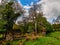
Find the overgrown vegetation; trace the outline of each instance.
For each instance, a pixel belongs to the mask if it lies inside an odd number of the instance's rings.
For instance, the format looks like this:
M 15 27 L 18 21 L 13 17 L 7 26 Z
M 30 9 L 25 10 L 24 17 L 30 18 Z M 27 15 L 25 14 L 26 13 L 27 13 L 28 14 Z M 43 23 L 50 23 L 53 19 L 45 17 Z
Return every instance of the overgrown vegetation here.
M 19 25 L 15 24 L 16 20 L 18 17 L 18 16 L 22 16 L 20 15 L 24 14 L 24 9 L 22 13 L 22 9 L 19 10 L 21 11 L 14 10 L 17 8 L 13 7 L 14 3 L 15 2 L 9 2 L 5 4 L 3 5 L 5 6 L 1 5 L 0 6 L 0 10 L 1 8 L 0 13 L 0 41 L 1 39 L 0 44 L 3 45 L 60 45 L 60 24 L 53 24 L 51 25 L 47 20 L 44 16 L 43 18 L 43 14 L 39 13 L 36 13 L 36 10 L 35 8 L 33 8 L 32 9 L 31 11 L 31 9 L 29 10 L 33 13 L 31 14 L 34 15 L 29 18 L 24 19 L 22 22 L 19 22 Z M 30 20 L 31 18 L 32 17 L 32 21 Z M 35 9 L 34 11 L 33 9 Z M 30 13 L 29 15 L 31 15 Z

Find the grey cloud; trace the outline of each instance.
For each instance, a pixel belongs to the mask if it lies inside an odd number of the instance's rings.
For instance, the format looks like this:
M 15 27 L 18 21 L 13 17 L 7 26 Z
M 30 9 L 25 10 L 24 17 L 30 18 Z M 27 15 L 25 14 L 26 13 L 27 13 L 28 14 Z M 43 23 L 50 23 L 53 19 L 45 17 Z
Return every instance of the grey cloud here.
M 50 19 L 57 18 L 60 14 L 60 0 L 41 0 L 42 8 L 42 10 L 45 15 L 44 16 L 49 20 Z

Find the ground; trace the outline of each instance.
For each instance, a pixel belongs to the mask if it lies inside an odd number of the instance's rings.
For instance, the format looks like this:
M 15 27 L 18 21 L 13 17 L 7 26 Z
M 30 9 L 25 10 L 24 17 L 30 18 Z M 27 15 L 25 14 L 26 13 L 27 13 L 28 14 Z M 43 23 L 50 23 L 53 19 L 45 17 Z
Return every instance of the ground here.
M 60 32 L 56 31 L 57 32 L 52 32 L 45 36 L 39 35 L 30 34 L 29 36 L 29 34 L 25 34 L 26 36 L 26 38 L 21 40 L 17 39 L 12 41 L 5 42 L 4 45 L 10 44 L 11 45 L 60 45 L 60 37 L 59 39 L 60 35 Z

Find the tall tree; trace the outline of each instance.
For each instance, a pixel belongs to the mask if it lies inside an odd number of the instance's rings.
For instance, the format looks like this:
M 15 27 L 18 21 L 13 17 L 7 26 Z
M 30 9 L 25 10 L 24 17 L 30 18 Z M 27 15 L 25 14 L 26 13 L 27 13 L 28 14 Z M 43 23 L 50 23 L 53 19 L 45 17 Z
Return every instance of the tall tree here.
M 9 2 L 9 3 L 5 4 L 5 6 L 2 11 L 1 11 L 2 19 L 4 22 L 7 22 L 3 24 L 3 29 L 5 29 L 6 30 L 5 37 L 6 39 L 9 40 L 11 39 L 12 40 L 13 38 L 12 38 L 13 36 L 11 36 L 13 34 L 12 32 L 14 31 L 12 31 L 13 30 L 13 24 L 14 24 L 18 16 L 20 16 L 22 14 L 21 11 L 20 12 L 15 12 L 14 9 L 12 6 L 14 4 L 14 2 Z M 8 33 L 11 35 L 7 36 L 8 35 Z M 10 37 L 9 37 L 10 36 Z M 8 38 L 8 39 L 7 39 Z
M 6 30 L 11 30 L 13 26 L 14 22 L 14 19 L 15 21 L 17 17 L 20 16 L 21 13 L 15 13 L 13 7 L 12 8 L 13 2 L 9 2 L 9 3 L 4 6 L 6 7 L 2 10 L 1 15 L 2 13 L 2 19 L 6 21 L 7 23 L 5 25 Z

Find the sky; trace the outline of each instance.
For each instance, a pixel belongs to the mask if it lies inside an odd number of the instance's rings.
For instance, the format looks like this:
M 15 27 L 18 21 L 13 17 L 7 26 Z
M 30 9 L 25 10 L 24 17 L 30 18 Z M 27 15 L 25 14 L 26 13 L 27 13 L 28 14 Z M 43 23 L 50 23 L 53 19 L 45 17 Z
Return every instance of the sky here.
M 60 0 L 41 0 L 40 3 L 42 6 L 41 5 L 43 13 L 45 17 L 46 17 L 48 21 L 52 23 L 52 20 L 57 18 L 60 14 Z M 29 9 L 31 4 L 34 2 L 38 2 L 38 0 L 19 0 L 17 1 L 21 3 L 19 4 L 22 4 L 24 8 Z
M 38 2 L 38 0 L 21 0 L 19 1 L 23 4 L 22 5 L 26 6 L 24 5 L 29 5 L 33 2 Z

